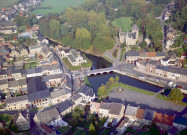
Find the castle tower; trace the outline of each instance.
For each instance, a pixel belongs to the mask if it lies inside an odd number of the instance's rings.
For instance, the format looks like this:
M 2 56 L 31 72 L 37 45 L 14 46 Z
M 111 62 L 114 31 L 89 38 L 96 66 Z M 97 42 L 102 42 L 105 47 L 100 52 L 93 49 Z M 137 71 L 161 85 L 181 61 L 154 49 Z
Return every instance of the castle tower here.
M 136 34 L 136 40 L 138 40 L 139 34 L 139 29 L 137 25 L 135 23 L 132 28 L 132 32 L 135 32 Z

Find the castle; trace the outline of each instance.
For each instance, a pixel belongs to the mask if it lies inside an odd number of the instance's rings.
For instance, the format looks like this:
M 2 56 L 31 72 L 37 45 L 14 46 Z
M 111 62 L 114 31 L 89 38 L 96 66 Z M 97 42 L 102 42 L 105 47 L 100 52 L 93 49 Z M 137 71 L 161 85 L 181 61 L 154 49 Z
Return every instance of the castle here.
M 139 32 L 139 28 L 136 26 L 138 25 L 134 25 L 132 28 L 132 32 L 122 32 L 120 28 L 119 33 L 119 37 L 120 43 L 125 43 L 127 45 L 136 45 L 137 39 L 138 41 Z

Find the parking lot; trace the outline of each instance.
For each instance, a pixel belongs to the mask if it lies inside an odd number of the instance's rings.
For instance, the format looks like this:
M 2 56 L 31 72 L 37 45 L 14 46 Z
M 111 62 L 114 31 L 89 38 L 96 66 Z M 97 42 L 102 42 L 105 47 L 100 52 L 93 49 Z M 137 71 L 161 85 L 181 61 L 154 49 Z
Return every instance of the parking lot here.
M 158 112 L 170 115 L 178 114 L 177 113 L 182 111 L 186 107 L 178 105 L 177 105 L 173 103 L 156 98 L 156 97 L 143 94 L 134 91 L 128 90 L 123 90 L 125 91 L 117 92 L 110 93 L 109 97 L 110 101 L 117 102 L 123 102 L 125 105 L 126 106 L 129 104 L 133 106 L 140 106 L 140 108 L 145 109 L 152 109 Z

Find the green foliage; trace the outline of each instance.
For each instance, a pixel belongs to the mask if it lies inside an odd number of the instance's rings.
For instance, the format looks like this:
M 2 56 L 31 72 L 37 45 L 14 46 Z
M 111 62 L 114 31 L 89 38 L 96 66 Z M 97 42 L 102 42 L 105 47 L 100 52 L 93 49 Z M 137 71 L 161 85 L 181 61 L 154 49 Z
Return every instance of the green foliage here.
M 116 81 L 114 82 L 119 82 L 119 77 L 117 75 L 114 80 Z
M 5 122 L 5 126 L 9 127 L 10 124 L 13 117 L 12 115 L 6 114 L 0 114 L 0 122 Z
M 93 63 L 91 63 L 93 62 L 84 55 L 86 54 L 83 54 L 83 58 L 87 60 L 87 63 L 83 63 L 80 65 L 84 68 L 91 68 Z
M 9 128 L 10 128 L 13 132 L 18 133 L 19 131 L 17 126 L 16 126 L 13 122 Z
M 64 134 L 71 128 L 67 127 L 64 126 L 60 128 L 57 130 Z
M 124 32 L 130 32 L 132 29 L 132 21 L 131 17 L 120 17 L 122 18 L 118 18 L 112 21 L 113 26 L 117 27 L 117 28 L 122 30 Z
M 66 66 L 68 66 L 68 69 L 71 70 L 76 70 L 81 69 L 81 66 L 72 66 L 68 59 L 66 58 L 64 58 L 62 59 Z
M 36 19 L 36 16 L 34 15 L 29 15 L 28 17 L 22 16 L 16 16 L 13 21 L 17 23 L 18 26 L 23 26 L 32 27 L 32 25 L 33 25 L 38 22 L 32 21 Z
M 113 83 L 114 82 L 114 78 L 112 77 L 110 77 L 109 80 L 110 83 Z
M 92 87 L 89 81 L 87 76 L 84 77 L 84 81 L 88 86 Z
M 182 101 L 184 97 L 183 94 L 182 94 L 180 89 L 175 88 L 172 90 L 171 91 L 169 95 L 169 97 L 177 102 L 181 102 Z
M 94 125 L 91 123 L 89 127 L 89 135 L 96 135 L 96 131 Z
M 141 49 L 143 49 L 147 48 L 147 44 L 144 40 L 140 45 Z
M 57 40 L 60 39 L 61 34 L 60 33 L 60 22 L 58 20 L 52 19 L 51 19 L 49 23 L 50 35 L 50 37 Z
M 100 97 L 103 97 L 107 95 L 107 91 L 105 85 L 103 83 L 98 89 L 97 95 Z
M 187 133 L 187 129 L 185 129 L 179 132 L 181 133 L 178 134 L 182 135 L 186 135 Z
M 123 42 L 120 46 L 120 48 L 124 49 L 127 45 L 124 43 Z
M 186 23 L 187 17 L 187 13 L 186 15 L 187 11 L 187 7 L 186 4 L 187 4 L 186 0 L 178 0 L 177 2 L 177 6 L 173 12 L 170 18 L 167 22 L 172 24 L 173 25 L 175 29 L 177 29 L 186 33 L 187 29 L 187 25 Z
M 9 129 L 1 128 L 0 129 L 0 134 L 3 135 L 11 135 L 11 133 Z

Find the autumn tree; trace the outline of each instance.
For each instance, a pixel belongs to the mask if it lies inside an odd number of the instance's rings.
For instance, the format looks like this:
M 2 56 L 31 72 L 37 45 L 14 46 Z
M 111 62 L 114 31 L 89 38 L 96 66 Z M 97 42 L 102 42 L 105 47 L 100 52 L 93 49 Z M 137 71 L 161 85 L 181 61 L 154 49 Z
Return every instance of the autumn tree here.
M 94 125 L 91 123 L 89 127 L 89 135 L 96 135 L 96 131 Z
M 181 92 L 181 90 L 176 88 L 175 88 L 172 90 L 171 91 L 169 94 L 169 97 L 177 102 L 181 102 L 183 100 L 184 96 Z

